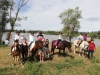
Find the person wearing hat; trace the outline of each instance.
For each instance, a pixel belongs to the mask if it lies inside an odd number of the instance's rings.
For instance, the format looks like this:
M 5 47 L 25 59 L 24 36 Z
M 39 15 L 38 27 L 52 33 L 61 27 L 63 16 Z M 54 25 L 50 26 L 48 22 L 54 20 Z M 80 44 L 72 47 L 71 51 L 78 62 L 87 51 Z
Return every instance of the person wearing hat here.
M 13 38 L 13 45 L 15 40 L 16 41 L 17 41 L 19 45 L 20 34 L 19 30 L 18 32 L 17 30 L 15 35 L 13 35 L 13 31 L 12 33 L 11 31 L 10 38 Z M 9 55 L 13 54 L 11 53 L 10 51 Z
M 43 41 L 44 40 L 44 36 L 43 36 L 42 32 L 39 32 L 38 36 L 37 34 L 37 38 L 39 41 Z
M 15 40 L 19 41 L 20 36 L 20 32 L 18 31 L 17 30 L 15 35 L 13 35 L 13 31 L 12 33 L 11 31 L 10 38 L 14 38 L 12 39 Z

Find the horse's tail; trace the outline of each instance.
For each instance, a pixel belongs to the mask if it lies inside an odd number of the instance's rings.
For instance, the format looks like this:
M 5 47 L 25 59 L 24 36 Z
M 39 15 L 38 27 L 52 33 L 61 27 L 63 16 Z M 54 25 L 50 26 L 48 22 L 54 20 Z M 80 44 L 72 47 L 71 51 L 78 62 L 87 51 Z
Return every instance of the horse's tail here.
M 51 46 L 51 53 L 53 50 L 53 41 L 52 39 Z

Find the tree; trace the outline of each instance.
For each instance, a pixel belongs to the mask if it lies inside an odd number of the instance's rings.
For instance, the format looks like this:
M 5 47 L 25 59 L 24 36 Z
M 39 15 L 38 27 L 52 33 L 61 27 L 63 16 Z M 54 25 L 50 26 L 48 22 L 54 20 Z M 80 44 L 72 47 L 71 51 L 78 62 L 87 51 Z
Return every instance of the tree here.
M 1 45 L 2 37 L 2 36 L 6 28 L 6 25 L 8 24 L 5 24 L 9 22 L 8 13 L 9 5 L 9 1 L 7 0 L 0 0 L 0 43 Z
M 11 4 L 10 11 L 10 21 L 11 29 L 13 32 L 15 24 L 17 20 L 19 21 L 23 19 L 19 17 L 18 16 L 19 12 L 21 9 L 29 0 L 18 0 L 19 2 L 18 1 L 18 6 L 17 10 L 15 14 L 15 17 L 12 17 L 13 6 L 14 4 L 13 0 L 10 0 Z M 26 17 L 23 18 L 26 19 Z
M 65 35 L 69 37 L 69 41 L 71 42 L 71 40 L 74 34 L 74 32 L 78 31 L 80 27 L 80 24 L 79 19 L 82 18 L 81 14 L 81 10 L 80 12 L 78 7 L 74 8 L 76 9 L 70 9 L 66 10 L 59 15 L 61 16 L 59 16 L 62 21 L 61 24 L 62 22 L 63 26 L 62 32 L 65 34 L 67 34 Z
M 13 9 L 15 2 L 14 4 L 14 0 L 10 0 L 10 15 L 9 13 L 10 17 L 10 22 L 11 30 L 9 34 L 8 35 L 8 39 L 9 41 L 10 34 L 14 29 L 15 26 L 19 26 L 21 25 L 17 22 L 15 21 L 21 21 L 22 19 L 26 20 L 28 18 L 26 17 L 22 17 L 24 18 L 18 17 L 19 13 L 19 12 L 21 9 L 29 0 L 18 0 L 18 5 L 16 6 L 18 6 L 17 10 L 14 17 L 13 15 L 12 17 L 13 12 L 11 12 L 15 9 Z

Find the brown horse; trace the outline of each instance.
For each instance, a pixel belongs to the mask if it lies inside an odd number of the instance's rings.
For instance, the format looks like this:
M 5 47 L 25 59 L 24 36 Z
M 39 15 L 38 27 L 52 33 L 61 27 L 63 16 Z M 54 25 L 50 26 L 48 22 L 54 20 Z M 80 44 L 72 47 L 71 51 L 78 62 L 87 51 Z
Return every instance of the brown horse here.
M 66 46 L 71 53 L 71 43 L 66 41 L 67 40 L 62 40 L 64 41 L 60 41 L 58 45 L 58 48 L 56 49 L 59 49 L 59 53 L 58 56 L 60 56 L 60 51 L 63 50 L 64 54 L 65 57 L 65 47 L 66 49 Z M 58 40 L 53 40 L 52 42 L 51 53 L 52 51 L 54 55 L 54 51 L 56 48 L 55 42 Z
M 12 52 L 13 60 L 15 61 L 19 61 L 21 56 L 21 46 L 20 45 L 15 43 L 11 48 Z
M 42 41 L 36 41 L 32 43 L 30 46 L 34 44 L 34 46 L 32 47 L 32 50 L 29 50 L 29 57 L 34 58 L 34 60 L 37 53 L 40 48 L 43 48 L 43 42 Z M 35 43 L 35 44 L 34 43 Z

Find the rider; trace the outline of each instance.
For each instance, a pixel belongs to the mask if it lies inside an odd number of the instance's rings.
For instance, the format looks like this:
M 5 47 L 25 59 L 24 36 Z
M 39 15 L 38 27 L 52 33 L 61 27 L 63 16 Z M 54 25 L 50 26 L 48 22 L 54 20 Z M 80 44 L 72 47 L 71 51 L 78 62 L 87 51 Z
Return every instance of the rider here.
M 35 41 L 35 37 L 34 32 L 31 32 L 31 34 L 28 34 L 26 30 L 25 31 L 29 37 L 29 44 L 30 44 Z
M 44 37 L 42 33 L 43 32 L 39 32 L 38 36 L 37 34 L 37 38 L 39 41 L 43 41 Z
M 62 39 L 62 32 L 59 32 L 57 43 L 56 47 L 56 49 L 59 43 Z
M 10 34 L 10 38 L 13 38 L 13 44 L 14 44 L 14 41 L 17 41 L 19 45 L 20 33 L 19 31 L 16 31 L 16 34 L 15 35 L 13 35 L 13 32 L 11 32 L 11 34 Z M 11 55 L 12 54 L 12 50 L 11 50 L 11 53 L 9 55 Z M 13 35 L 13 36 L 12 35 Z
M 80 46 L 81 43 L 84 39 L 83 34 L 81 32 L 80 35 L 78 37 L 78 45 Z
M 41 62 L 45 61 L 44 60 L 44 51 L 42 47 L 40 48 L 39 49 L 40 61 Z M 42 32 L 39 32 L 37 36 L 38 41 L 44 41 L 44 35 L 43 37 Z
M 83 34 L 85 35 L 82 37 L 84 37 L 84 41 L 88 40 L 87 39 L 87 34 Z

